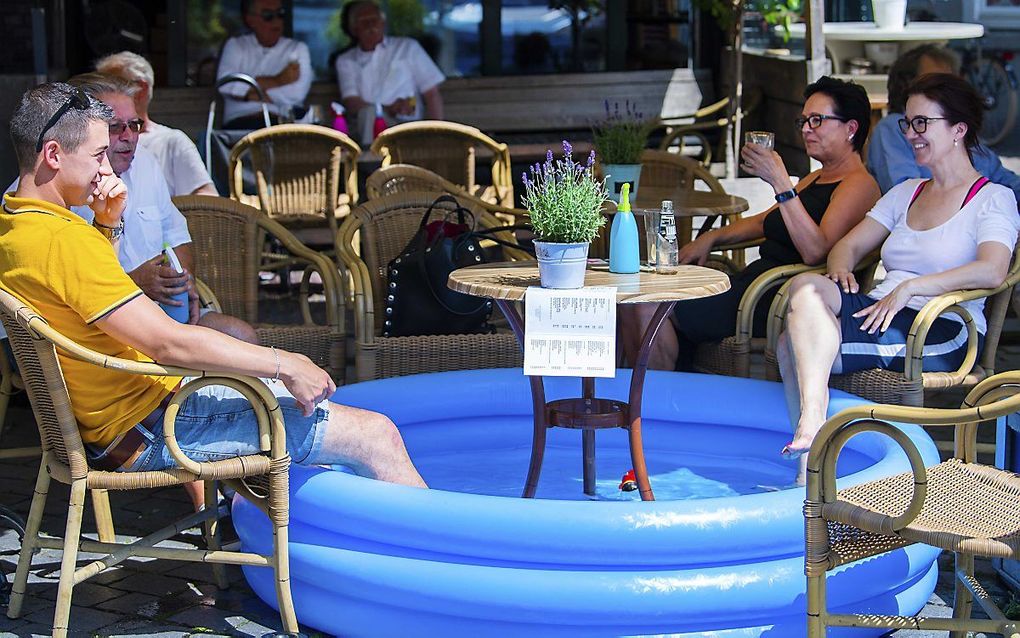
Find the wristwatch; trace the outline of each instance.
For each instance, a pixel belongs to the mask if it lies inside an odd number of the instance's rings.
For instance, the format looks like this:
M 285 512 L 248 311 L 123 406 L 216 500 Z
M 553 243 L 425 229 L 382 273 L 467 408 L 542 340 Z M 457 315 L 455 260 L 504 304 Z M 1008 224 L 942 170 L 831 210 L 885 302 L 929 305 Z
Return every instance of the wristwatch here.
M 111 241 L 118 239 L 123 235 L 124 229 L 124 221 L 122 218 L 117 225 L 112 227 L 101 224 L 94 219 L 93 220 L 92 225 L 106 238 Z
M 775 194 L 775 199 L 778 203 L 782 203 L 794 198 L 798 196 L 797 190 L 791 189 L 786 191 Z

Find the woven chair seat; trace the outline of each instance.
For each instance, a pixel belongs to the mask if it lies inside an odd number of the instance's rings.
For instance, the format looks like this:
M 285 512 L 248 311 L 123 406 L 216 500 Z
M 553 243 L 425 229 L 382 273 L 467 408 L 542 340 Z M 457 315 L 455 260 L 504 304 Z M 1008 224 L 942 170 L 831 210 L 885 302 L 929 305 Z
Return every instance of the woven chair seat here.
M 1020 557 L 1020 510 L 1016 507 L 1020 494 L 1020 475 L 990 467 L 952 459 L 927 469 L 928 493 L 919 515 L 895 536 L 890 535 L 890 520 L 906 509 L 913 491 L 913 474 L 906 473 L 839 491 L 839 501 L 823 505 L 823 516 L 828 522 L 831 551 L 830 566 L 839 565 L 917 542 L 952 551 L 1004 558 Z
M 749 372 L 743 369 L 741 362 L 749 363 L 749 358 L 752 351 L 752 343 L 747 341 L 739 340 L 734 336 L 726 338 L 719 342 L 699 344 L 695 351 L 693 366 L 696 372 L 729 376 L 748 376 Z

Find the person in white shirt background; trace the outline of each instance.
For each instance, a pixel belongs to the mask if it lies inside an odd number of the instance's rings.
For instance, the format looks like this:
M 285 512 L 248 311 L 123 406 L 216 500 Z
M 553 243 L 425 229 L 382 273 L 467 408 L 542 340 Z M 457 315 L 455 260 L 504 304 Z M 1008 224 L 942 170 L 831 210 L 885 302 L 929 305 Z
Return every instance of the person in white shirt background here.
M 338 56 L 335 63 L 342 103 L 347 112 L 350 128 L 359 143 L 366 146 L 372 143 L 376 104 L 381 105 L 387 125 L 424 118 L 436 120 L 443 119 L 443 103 L 439 88 L 445 77 L 418 42 L 410 38 L 386 36 L 386 16 L 375 2 L 368 0 L 357 0 L 344 5 L 340 23 L 353 42 L 353 46 Z
M 114 75 L 134 84 L 137 88 L 133 98 L 137 115 L 144 123 L 138 142 L 138 146 L 152 153 L 160 163 L 171 197 L 181 195 L 218 195 L 194 142 L 183 131 L 165 126 L 151 120 L 149 116 L 149 105 L 152 99 L 155 80 L 153 68 L 149 62 L 139 54 L 127 51 L 106 55 L 95 63 L 96 71 L 109 75 Z
M 252 76 L 266 95 L 269 101 L 267 105 L 273 119 L 278 121 L 280 115 L 288 118 L 300 115 L 314 76 L 310 61 L 309 49 L 306 44 L 283 36 L 285 10 L 280 0 L 241 0 L 242 19 L 251 33 L 230 38 L 224 45 L 217 70 L 217 81 L 230 73 L 242 73 Z M 219 90 L 224 97 L 224 128 L 251 129 L 263 126 L 259 93 L 252 87 L 239 81 L 223 85 Z

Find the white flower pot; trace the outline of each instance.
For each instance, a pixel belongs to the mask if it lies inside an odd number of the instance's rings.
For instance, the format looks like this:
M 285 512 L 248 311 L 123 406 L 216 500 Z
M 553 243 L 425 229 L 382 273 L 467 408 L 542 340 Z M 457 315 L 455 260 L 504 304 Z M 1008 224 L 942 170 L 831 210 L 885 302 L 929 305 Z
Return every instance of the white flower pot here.
M 903 30 L 905 25 L 906 18 L 907 0 L 872 0 L 874 19 L 876 26 L 880 29 L 895 31 Z
M 575 289 L 583 287 L 589 247 L 589 243 L 566 243 L 534 241 L 535 252 L 538 265 L 541 283 L 541 287 L 559 289 Z

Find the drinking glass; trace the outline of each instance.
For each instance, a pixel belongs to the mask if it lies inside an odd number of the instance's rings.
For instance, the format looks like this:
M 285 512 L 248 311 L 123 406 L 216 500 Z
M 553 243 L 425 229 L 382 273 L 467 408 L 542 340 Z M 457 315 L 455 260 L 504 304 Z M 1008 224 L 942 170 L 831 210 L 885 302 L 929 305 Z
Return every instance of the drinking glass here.
M 745 144 L 756 144 L 768 149 L 774 149 L 774 133 L 766 131 L 747 131 L 745 134 Z
M 654 267 L 656 264 L 658 230 L 660 222 L 660 217 L 661 211 L 658 209 L 640 209 L 645 227 L 645 239 L 646 253 L 647 257 L 646 262 L 648 266 Z

